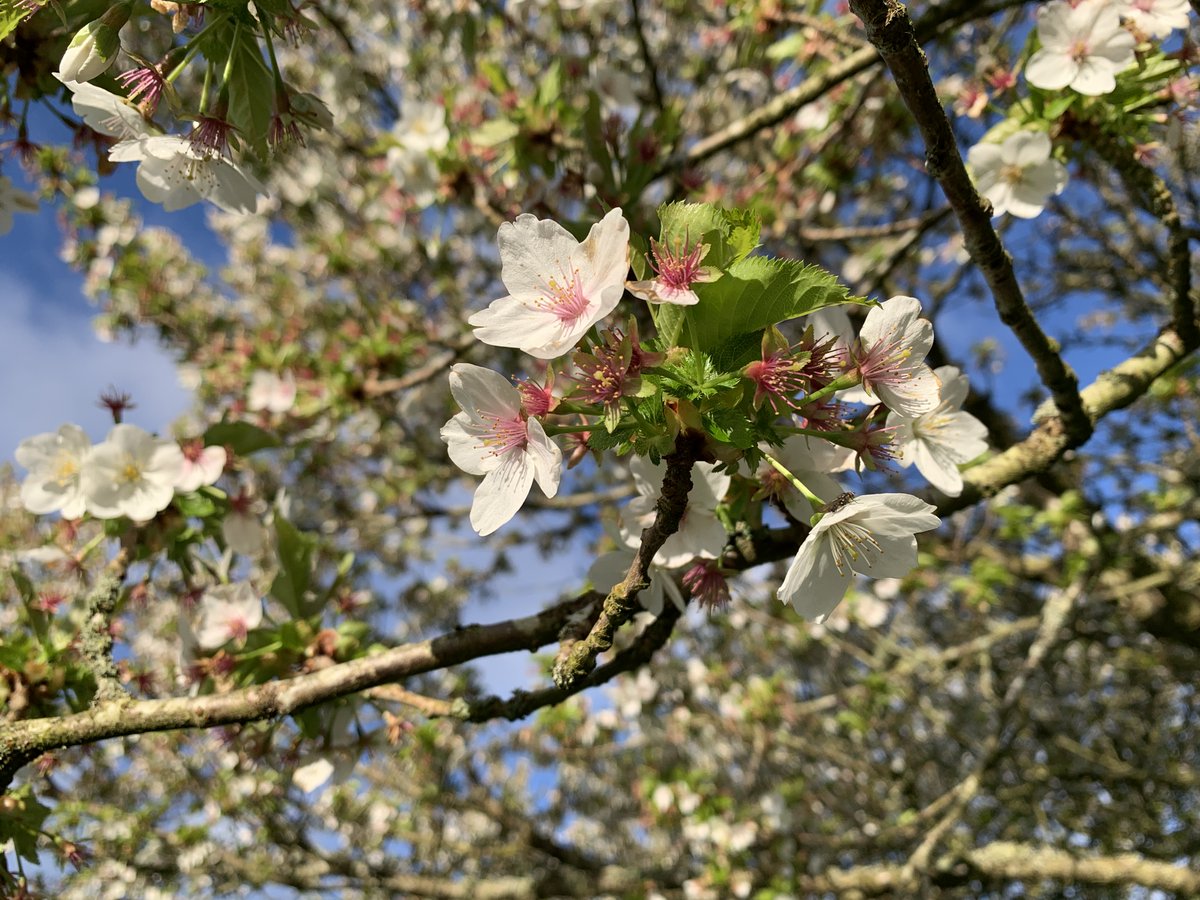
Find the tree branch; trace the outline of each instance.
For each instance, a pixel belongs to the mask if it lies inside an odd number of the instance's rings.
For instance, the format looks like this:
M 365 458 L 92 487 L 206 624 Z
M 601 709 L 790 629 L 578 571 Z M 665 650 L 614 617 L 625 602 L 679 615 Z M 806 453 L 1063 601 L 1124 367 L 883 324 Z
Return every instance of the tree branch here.
M 1033 360 L 1042 381 L 1051 392 L 1068 435 L 1082 443 L 1092 432 L 1092 422 L 1083 409 L 1076 375 L 1061 358 L 1058 345 L 1044 333 L 1025 300 L 1009 256 L 991 222 L 991 206 L 979 196 L 959 154 L 956 140 L 933 84 L 912 23 L 903 4 L 896 0 L 850 0 L 851 9 L 864 21 L 868 37 L 890 69 L 901 97 L 917 124 L 926 146 L 926 170 L 939 182 L 962 227 L 966 247 L 990 287 L 1000 319 L 1012 330 Z
M 648 571 L 655 555 L 669 537 L 677 531 L 687 507 L 688 496 L 692 487 L 692 469 L 703 447 L 704 435 L 685 430 L 677 436 L 674 450 L 664 458 L 666 469 L 654 520 L 642 533 L 638 551 L 624 579 L 612 588 L 605 600 L 600 613 L 586 638 L 575 643 L 567 654 L 556 661 L 553 673 L 554 681 L 560 688 L 568 689 L 591 672 L 599 654 L 611 648 L 616 630 L 631 618 L 638 609 L 636 599 L 639 592 L 649 585 Z

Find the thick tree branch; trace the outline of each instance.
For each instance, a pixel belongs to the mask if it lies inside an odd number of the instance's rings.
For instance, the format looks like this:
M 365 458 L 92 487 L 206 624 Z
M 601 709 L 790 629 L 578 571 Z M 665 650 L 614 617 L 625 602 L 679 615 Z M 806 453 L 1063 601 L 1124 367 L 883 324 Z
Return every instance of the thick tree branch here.
M 850 7 L 864 22 L 868 37 L 892 72 L 900 95 L 918 126 L 926 146 L 926 169 L 940 184 L 961 225 L 968 252 L 982 272 L 990 288 L 1001 320 L 1012 330 L 1032 358 L 1043 383 L 1050 390 L 1067 433 L 1080 443 L 1091 434 L 1092 422 L 1084 410 L 1079 394 L 1078 379 L 1061 357 L 1058 345 L 1043 332 L 1027 303 L 1015 275 L 1011 260 L 992 224 L 990 205 L 979 196 L 958 152 L 956 140 L 931 79 L 913 24 L 903 4 L 895 0 L 851 0 Z
M 1200 873 L 1178 865 L 1152 860 L 1134 853 L 1087 857 L 1052 848 L 1006 841 L 996 841 L 984 847 L 938 858 L 929 874 L 934 884 L 947 887 L 961 885 L 973 876 L 1002 881 L 1039 881 L 1051 879 L 1067 884 L 1130 886 L 1134 885 L 1190 896 L 1200 895 Z M 813 892 L 859 893 L 867 896 L 893 893 L 907 894 L 918 885 L 900 864 L 876 864 L 826 872 L 806 880 L 804 888 Z
M 484 656 L 520 650 L 535 650 L 554 640 L 573 614 L 595 601 L 593 595 L 587 594 L 528 617 L 482 626 L 468 626 L 427 641 L 400 646 L 375 655 L 348 661 L 311 673 L 222 694 L 192 698 L 184 697 L 156 700 L 101 702 L 82 714 L 22 721 L 0 728 L 0 790 L 7 789 L 15 772 L 44 752 L 118 736 L 195 727 L 208 728 L 284 716 L 331 699 L 356 693 L 374 686 L 458 664 Z

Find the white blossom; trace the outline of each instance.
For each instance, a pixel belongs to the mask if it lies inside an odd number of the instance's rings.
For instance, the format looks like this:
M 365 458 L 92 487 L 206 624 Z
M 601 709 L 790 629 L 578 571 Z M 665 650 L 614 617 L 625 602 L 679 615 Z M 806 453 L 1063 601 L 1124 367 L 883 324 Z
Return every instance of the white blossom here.
M 119 29 L 129 20 L 129 4 L 119 4 L 111 8 L 104 16 L 87 24 L 75 34 L 60 62 L 59 70 L 62 80 L 74 82 L 87 82 L 105 72 L 115 61 L 120 48 Z
M 136 521 L 148 521 L 170 503 L 183 467 L 183 453 L 175 442 L 158 438 L 132 424 L 117 424 L 103 442 L 91 448 L 83 460 L 81 471 L 81 483 L 88 511 L 99 519 L 125 516 Z
M 198 148 L 188 138 L 172 135 L 152 135 L 119 142 L 109 150 L 109 160 L 116 162 L 138 162 L 136 181 L 144 196 L 169 211 L 177 211 L 206 199 L 227 212 L 252 212 L 257 208 L 258 195 L 266 193 L 266 189 L 254 176 L 226 157 Z
M 562 471 L 562 453 L 536 418 L 527 418 L 522 410 L 520 393 L 507 379 L 493 371 L 469 363 L 452 366 L 450 377 L 451 392 L 463 411 L 453 417 L 439 432 L 453 462 L 468 474 L 485 476 L 475 493 L 470 515 L 471 526 L 481 535 L 488 535 L 510 520 L 524 502 L 535 480 L 548 498 L 557 493 Z
M 78 519 L 85 513 L 85 502 L 80 476 L 83 461 L 92 445 L 84 430 L 75 424 L 64 424 L 56 432 L 37 435 L 20 442 L 15 454 L 17 462 L 30 471 L 21 485 L 20 497 L 25 508 L 36 515 L 59 512 L 67 519 Z
M 1037 11 L 1037 31 L 1041 46 L 1029 60 L 1025 70 L 1026 79 L 1034 86 L 1049 90 L 1058 90 L 1069 87 L 1082 95 L 1097 96 L 1111 92 L 1116 86 L 1115 75 L 1134 62 L 1135 39 L 1120 23 L 1118 9 L 1107 0 L 1087 0 L 1074 6 L 1064 0 L 1052 0 Z
M 792 605 L 803 618 L 821 623 L 841 600 L 857 573 L 875 578 L 902 577 L 917 564 L 917 547 L 915 534 L 936 528 L 940 523 L 933 506 L 912 495 L 889 493 L 855 498 L 824 514 L 809 534 L 790 566 L 779 590 L 779 599 Z
M 1044 131 L 1019 131 L 999 143 L 980 143 L 968 150 L 968 161 L 978 190 L 992 203 L 994 216 L 1008 213 L 1021 218 L 1033 218 L 1041 213 L 1049 197 L 1061 193 L 1067 182 L 1067 173 L 1063 164 L 1051 156 L 1051 140 Z
M 444 107 L 440 103 L 418 102 L 405 102 L 402 116 L 393 127 L 392 134 L 400 147 L 406 150 L 419 152 L 423 154 L 437 153 L 445 149 L 449 142 L 449 131 L 447 127 Z
M 213 485 L 223 473 L 227 458 L 227 451 L 221 446 L 204 446 L 197 442 L 182 445 L 183 463 L 178 481 L 175 486 L 178 491 L 187 493 L 198 490 L 202 486 Z
M 622 297 L 629 266 L 629 226 L 619 208 L 612 210 L 590 230 L 588 237 L 579 244 L 564 227 L 551 220 L 540 220 L 529 214 L 518 216 L 515 222 L 502 224 L 497 235 L 502 265 L 501 279 L 511 295 L 493 301 L 489 307 L 468 318 L 478 340 L 494 346 L 516 347 L 540 359 L 552 359 L 567 353 L 592 325 L 612 312 Z
M 653 559 L 655 564 L 668 570 L 688 564 L 695 557 L 713 559 L 719 556 L 727 540 L 726 530 L 714 512 L 728 490 L 731 480 L 730 474 L 715 472 L 715 464 L 699 462 L 694 464 L 692 472 L 692 486 L 685 511 L 676 532 L 668 537 Z M 653 523 L 666 469 L 665 463 L 653 464 L 646 457 L 636 456 L 629 463 L 638 494 L 621 512 L 619 527 L 621 537 L 627 546 L 634 549 L 640 546 L 642 530 Z
M 954 366 L 942 366 L 935 371 L 942 383 L 941 401 L 935 409 L 914 419 L 909 419 L 894 413 L 889 416 L 888 425 L 894 427 L 900 465 L 907 467 L 915 464 L 922 475 L 936 488 L 949 496 L 960 495 L 964 483 L 957 467 L 976 458 L 987 450 L 987 429 L 978 419 L 961 409 L 969 390 L 967 378 Z
M 72 92 L 72 107 L 88 126 L 99 133 L 116 138 L 120 141 L 134 140 L 160 133 L 148 123 L 138 109 L 123 98 L 95 85 L 64 80 L 64 84 Z M 54 73 L 62 80 L 62 73 Z
M 861 387 L 869 397 L 877 397 L 890 409 L 912 417 L 931 411 L 939 402 L 937 378 L 924 361 L 932 345 L 933 337 L 932 323 L 920 317 L 921 303 L 914 297 L 898 296 L 885 301 L 868 312 L 851 355 L 854 366 L 861 376 Z
M 199 606 L 200 615 L 199 626 L 196 630 L 196 640 L 199 646 L 205 649 L 215 649 L 232 640 L 240 644 L 244 642 L 248 632 L 261 624 L 263 614 L 261 598 L 249 582 L 238 582 L 210 587 L 203 593 Z
M 260 371 L 253 372 L 247 395 L 247 408 L 252 411 L 268 411 L 274 413 L 283 413 L 289 411 L 294 404 L 297 394 L 294 378 L 290 372 L 285 372 L 282 377 L 270 372 Z
M 1168 37 L 1174 29 L 1187 29 L 1189 18 L 1189 0 L 1120 0 L 1118 7 L 1121 15 L 1128 19 L 1139 31 L 1151 37 L 1162 38 Z

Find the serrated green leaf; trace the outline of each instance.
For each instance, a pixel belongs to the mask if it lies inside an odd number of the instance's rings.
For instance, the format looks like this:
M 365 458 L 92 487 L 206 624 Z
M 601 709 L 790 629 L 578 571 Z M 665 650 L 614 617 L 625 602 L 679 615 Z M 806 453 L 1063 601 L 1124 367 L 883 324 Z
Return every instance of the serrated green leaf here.
M 734 372 L 742 369 L 745 365 L 760 357 L 763 331 L 754 331 L 735 336 L 710 352 L 710 357 L 715 368 L 721 372 Z
M 209 426 L 204 435 L 205 446 L 229 446 L 236 455 L 243 456 L 262 450 L 281 446 L 280 438 L 248 422 L 222 422 Z
M 240 137 L 261 159 L 268 157 L 268 138 L 274 102 L 274 80 L 264 60 L 255 36 L 246 29 L 238 29 L 229 54 L 227 86 L 229 90 L 229 121 L 238 129 Z
M 313 535 L 303 533 L 281 516 L 276 515 L 275 528 L 280 569 L 271 587 L 271 594 L 296 618 L 306 618 L 312 611 L 306 608 L 305 594 L 311 583 L 313 568 L 313 559 L 318 539 Z
M 793 260 L 748 257 L 731 266 L 723 277 L 714 282 L 693 286 L 701 301 L 696 306 L 681 308 L 684 320 L 678 340 L 679 344 L 708 352 L 715 360 L 719 355 L 725 371 L 730 371 L 753 340 L 759 340 L 764 329 L 832 305 L 850 302 L 866 302 L 849 296 L 847 289 L 831 274 L 820 268 Z

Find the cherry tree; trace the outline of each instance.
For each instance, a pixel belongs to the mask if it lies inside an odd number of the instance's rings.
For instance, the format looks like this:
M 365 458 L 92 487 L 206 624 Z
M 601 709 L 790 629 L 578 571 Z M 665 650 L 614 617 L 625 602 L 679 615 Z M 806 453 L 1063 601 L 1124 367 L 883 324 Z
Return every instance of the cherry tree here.
M 0 885 L 7 896 L 797 897 L 1200 894 L 1197 786 L 1197 369 L 1196 16 L 1182 0 L 741 2 L 465 0 L 404 4 L 0 2 L 0 233 L 52 213 L 106 338 L 155 338 L 175 356 L 196 406 L 168 429 L 138 419 L 136 383 L 104 394 L 112 431 L 91 435 L 75 422 L 21 441 L 1 478 Z

